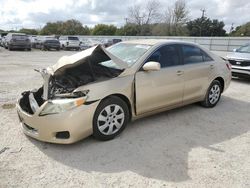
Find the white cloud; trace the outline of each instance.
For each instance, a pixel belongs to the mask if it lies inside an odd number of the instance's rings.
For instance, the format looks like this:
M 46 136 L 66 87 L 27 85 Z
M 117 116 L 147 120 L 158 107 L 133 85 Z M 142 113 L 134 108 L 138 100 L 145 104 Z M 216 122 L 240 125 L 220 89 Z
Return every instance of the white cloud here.
M 0 29 L 18 29 L 23 27 L 32 28 L 38 28 L 43 26 L 46 22 L 51 21 L 74 19 L 78 19 L 84 24 L 91 26 L 100 23 L 114 24 L 120 26 L 124 24 L 124 19 L 127 15 L 128 7 L 136 3 L 145 3 L 145 0 L 102 0 L 48 0 L 0 0 Z M 250 7 L 250 0 L 209 0 L 190 0 L 186 2 L 190 12 L 190 18 L 193 19 L 201 16 L 201 9 L 206 8 L 206 16 L 214 19 L 218 19 L 224 21 L 228 30 L 232 22 L 235 25 L 239 25 L 244 23 L 250 21 L 249 13 Z M 169 6 L 173 4 L 174 0 L 160 0 L 162 4 L 161 12 Z

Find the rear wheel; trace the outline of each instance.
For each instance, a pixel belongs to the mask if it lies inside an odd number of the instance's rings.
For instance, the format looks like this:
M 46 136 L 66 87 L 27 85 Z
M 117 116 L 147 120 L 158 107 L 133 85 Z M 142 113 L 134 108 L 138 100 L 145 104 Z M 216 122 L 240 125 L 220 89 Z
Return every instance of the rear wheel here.
M 122 100 L 118 97 L 114 96 L 106 99 L 100 103 L 94 115 L 93 122 L 93 135 L 96 139 L 101 140 L 108 140 L 112 139 L 119 134 L 124 130 L 129 120 L 129 110 L 127 104 Z
M 203 102 L 202 100 L 202 106 L 210 108 L 216 106 L 216 105 L 220 99 L 222 90 L 221 84 L 218 80 L 214 80 L 210 85 L 207 91 L 206 96 Z

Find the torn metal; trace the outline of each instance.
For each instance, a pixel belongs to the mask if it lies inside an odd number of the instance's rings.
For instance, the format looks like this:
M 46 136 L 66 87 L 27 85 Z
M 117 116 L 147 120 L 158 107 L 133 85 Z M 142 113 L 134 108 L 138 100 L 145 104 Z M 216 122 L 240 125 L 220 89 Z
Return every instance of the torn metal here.
M 99 45 L 86 50 L 75 54 L 70 56 L 65 56 L 59 59 L 59 61 L 54 65 L 46 69 L 38 70 L 36 71 L 40 72 L 44 80 L 43 91 L 43 99 L 46 100 L 56 97 L 71 97 L 74 90 L 80 86 L 93 82 L 99 81 L 115 77 L 119 75 L 128 65 L 117 57 L 113 55 L 100 45 Z M 118 69 L 107 67 L 100 64 L 100 63 L 111 60 L 118 68 Z

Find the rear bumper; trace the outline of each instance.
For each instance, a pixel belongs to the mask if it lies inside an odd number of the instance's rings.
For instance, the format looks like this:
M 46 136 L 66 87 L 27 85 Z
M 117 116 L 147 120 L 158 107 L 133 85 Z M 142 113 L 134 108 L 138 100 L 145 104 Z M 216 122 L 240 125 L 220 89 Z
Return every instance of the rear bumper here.
M 24 49 L 31 48 L 31 45 L 29 44 L 9 44 L 9 47 L 12 48 Z
M 44 106 L 43 105 L 39 108 L 35 114 L 30 114 L 24 111 L 20 105 L 19 100 L 16 105 L 18 115 L 23 132 L 27 135 L 38 140 L 52 143 L 67 144 L 73 143 L 91 135 L 93 133 L 92 124 L 93 116 L 97 106 L 99 102 L 93 103 L 89 105 L 83 105 L 73 109 L 69 111 L 64 112 L 60 114 L 55 114 L 43 116 L 39 116 L 40 113 Z M 61 132 L 65 132 L 69 133 L 69 137 L 65 138 L 60 138 L 59 139 L 57 135 Z
M 60 45 L 44 45 L 45 48 L 50 49 L 59 49 L 60 47 Z

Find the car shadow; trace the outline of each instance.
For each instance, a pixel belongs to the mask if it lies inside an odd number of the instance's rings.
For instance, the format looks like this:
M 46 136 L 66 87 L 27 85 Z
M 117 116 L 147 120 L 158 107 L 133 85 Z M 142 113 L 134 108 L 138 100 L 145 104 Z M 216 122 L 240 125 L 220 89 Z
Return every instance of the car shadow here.
M 250 82 L 250 78 L 246 78 L 242 77 L 243 78 L 236 77 L 232 77 L 232 80 L 236 82 L 239 82 L 249 84 Z
M 229 97 L 223 96 L 219 104 L 214 108 L 203 108 L 196 104 L 190 105 L 138 120 L 130 123 L 123 133 L 114 140 L 103 142 L 95 140 L 91 137 L 72 145 L 61 145 L 44 143 L 31 139 L 32 143 L 38 147 L 45 155 L 63 164 L 83 171 L 90 172 L 116 173 L 126 171 L 131 171 L 142 176 L 161 180 L 178 182 L 190 179 L 188 172 L 189 168 L 188 163 L 189 152 L 193 149 L 200 147 L 216 152 L 223 153 L 228 152 L 222 150 L 214 145 L 234 138 L 247 132 L 250 128 L 248 120 L 244 115 L 250 104 Z

